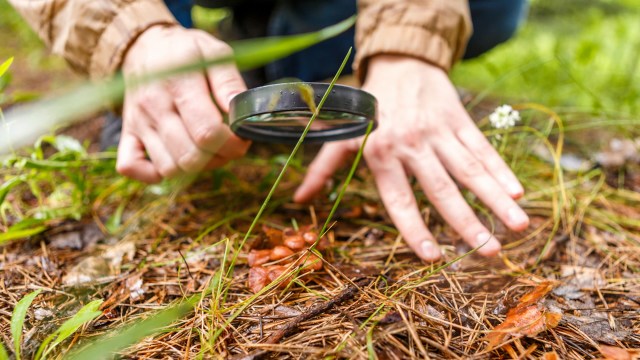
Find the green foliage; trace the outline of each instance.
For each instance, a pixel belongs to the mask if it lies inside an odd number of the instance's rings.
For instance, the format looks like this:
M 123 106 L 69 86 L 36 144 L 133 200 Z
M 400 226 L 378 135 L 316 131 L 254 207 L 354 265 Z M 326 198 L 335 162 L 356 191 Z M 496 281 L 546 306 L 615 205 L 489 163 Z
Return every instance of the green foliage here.
M 190 311 L 200 299 L 201 295 L 197 295 L 189 299 L 155 313 L 143 320 L 139 320 L 128 326 L 123 329 L 117 329 L 107 334 L 102 336 L 87 346 L 74 352 L 67 357 L 70 359 L 90 359 L 95 360 L 112 358 L 114 354 L 140 341 L 146 337 L 157 333 L 170 324 L 184 316 Z
M 24 323 L 27 311 L 33 301 L 38 294 L 42 291 L 39 289 L 30 293 L 20 300 L 15 307 L 11 319 L 11 325 L 10 325 L 16 359 L 19 360 L 21 359 L 21 355 L 20 348 Z
M 12 56 L 11 58 L 10 58 L 1 64 L 0 65 L 0 77 L 2 77 L 7 71 L 11 65 L 14 59 Z M 3 89 L 1 88 L 0 88 L 1 91 Z
M 553 107 L 566 106 L 581 110 L 620 114 L 640 115 L 640 105 L 637 100 L 640 96 L 640 24 L 637 20 L 640 13 L 640 5 L 634 1 L 619 2 L 615 1 L 572 1 L 537 0 L 532 5 L 528 22 L 515 38 L 477 59 L 464 62 L 455 69 L 452 75 L 455 83 L 485 95 L 490 95 L 505 99 L 518 98 L 525 101 L 533 101 Z
M 65 340 L 79 329 L 83 325 L 93 320 L 102 314 L 99 308 L 103 302 L 102 300 L 96 300 L 87 304 L 83 307 L 72 317 L 66 321 L 52 334 L 48 336 L 42 344 L 41 344 L 35 357 L 36 360 L 41 358 L 41 356 L 45 356 L 59 344 Z
M 0 360 L 8 360 L 9 358 L 9 356 L 3 344 L 0 341 Z

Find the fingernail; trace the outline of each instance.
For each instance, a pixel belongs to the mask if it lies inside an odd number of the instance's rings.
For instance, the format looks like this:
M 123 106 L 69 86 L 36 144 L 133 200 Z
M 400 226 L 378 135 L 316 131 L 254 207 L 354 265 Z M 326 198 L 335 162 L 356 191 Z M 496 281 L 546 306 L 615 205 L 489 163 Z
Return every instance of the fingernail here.
M 422 242 L 421 246 L 423 255 L 426 259 L 431 260 L 436 260 L 440 258 L 441 254 L 441 252 L 440 248 L 436 244 L 431 241 L 427 240 L 427 241 Z
M 494 236 L 489 233 L 479 233 L 476 238 L 476 246 L 482 246 L 478 250 L 479 253 L 486 256 L 489 255 L 493 255 L 499 252 L 501 248 L 501 246 L 498 240 Z
M 511 197 L 518 198 L 524 194 L 524 190 L 522 186 L 518 181 L 514 179 L 514 175 L 503 173 L 497 177 L 498 182 L 505 186 L 507 192 Z
M 510 182 L 507 186 L 507 191 L 511 197 L 519 197 L 523 195 L 524 194 L 524 190 L 522 186 L 517 182 Z
M 513 208 L 509 209 L 507 214 L 509 223 L 514 226 L 521 226 L 527 223 L 528 223 L 528 217 L 526 214 L 521 208 L 517 207 L 511 207 Z

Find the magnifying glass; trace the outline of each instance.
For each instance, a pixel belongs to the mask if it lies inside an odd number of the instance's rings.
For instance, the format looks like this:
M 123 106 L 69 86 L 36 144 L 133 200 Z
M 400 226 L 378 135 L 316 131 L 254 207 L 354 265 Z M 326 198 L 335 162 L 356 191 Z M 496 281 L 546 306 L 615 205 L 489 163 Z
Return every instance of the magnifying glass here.
M 314 112 L 315 108 L 329 87 L 328 83 L 317 83 L 298 82 L 268 85 L 251 89 L 236 95 L 230 102 L 229 125 L 236 135 L 243 138 L 261 142 L 280 143 L 296 143 L 300 137 Z M 365 134 L 370 122 L 373 122 L 373 128 L 377 127 L 377 101 L 374 96 L 362 90 L 342 85 L 334 85 L 305 138 L 305 142 L 319 143 L 354 138 Z

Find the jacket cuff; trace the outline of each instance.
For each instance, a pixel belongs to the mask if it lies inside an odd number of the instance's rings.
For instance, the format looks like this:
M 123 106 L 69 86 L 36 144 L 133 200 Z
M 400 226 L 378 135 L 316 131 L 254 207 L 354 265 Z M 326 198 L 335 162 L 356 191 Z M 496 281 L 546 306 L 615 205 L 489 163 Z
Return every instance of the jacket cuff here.
M 368 60 L 373 56 L 382 54 L 391 55 L 402 55 L 417 58 L 430 63 L 448 72 L 455 60 L 454 55 L 455 51 L 443 37 L 428 30 L 419 28 L 408 28 L 405 26 L 386 26 L 386 27 L 375 30 L 361 46 L 357 50 L 354 62 L 354 70 L 359 80 L 363 82 L 366 76 L 366 72 Z M 401 39 L 401 41 L 390 41 L 390 39 Z
M 173 24 L 178 24 L 176 20 L 161 0 L 141 0 L 129 3 L 126 7 L 119 9 L 117 14 L 103 32 L 91 57 L 89 68 L 89 74 L 92 79 L 96 80 L 111 76 L 119 69 L 123 61 L 126 52 L 136 39 L 141 34 L 151 26 L 162 24 L 168 25 Z
M 456 61 L 462 57 L 468 40 L 472 32 L 472 27 L 467 0 L 449 0 L 439 1 L 433 0 L 411 1 L 402 2 L 393 0 L 359 0 L 359 13 L 356 28 L 356 56 L 354 62 L 354 72 L 362 83 L 366 76 L 368 61 L 373 56 L 382 54 L 407 56 L 422 60 L 438 67 L 448 72 Z

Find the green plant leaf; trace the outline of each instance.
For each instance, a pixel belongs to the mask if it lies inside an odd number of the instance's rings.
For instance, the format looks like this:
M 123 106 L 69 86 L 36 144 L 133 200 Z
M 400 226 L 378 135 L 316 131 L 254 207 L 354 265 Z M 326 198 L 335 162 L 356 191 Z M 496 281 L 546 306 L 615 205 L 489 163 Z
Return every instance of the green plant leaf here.
M 78 330 L 83 325 L 93 320 L 103 313 L 99 309 L 104 300 L 96 300 L 87 304 L 83 307 L 72 317 L 66 321 L 52 334 L 48 336 L 40 346 L 34 359 L 39 359 L 42 354 L 45 356 L 58 345 Z
M 4 75 L 11 65 L 14 59 L 15 58 L 11 57 L 0 65 L 0 77 L 2 77 Z
M 42 225 L 26 229 L 22 228 L 14 228 L 17 224 L 8 229 L 6 233 L 0 233 L 0 246 L 7 242 L 18 239 L 29 237 L 40 233 L 46 230 L 48 228 Z
M 90 359 L 95 360 L 112 358 L 113 354 L 127 347 L 136 343 L 149 336 L 159 332 L 165 327 L 187 314 L 200 299 L 201 295 L 197 294 L 187 300 L 159 311 L 143 320 L 139 320 L 128 326 L 123 329 L 116 329 L 102 336 L 84 348 L 74 352 L 66 358 L 73 360 L 80 359 Z
M 125 91 L 125 81 L 120 74 L 111 79 L 100 83 L 85 83 L 60 96 L 13 109 L 5 115 L 7 126 L 0 128 L 0 154 L 10 151 L 12 146 L 22 146 L 31 143 L 41 134 L 47 133 L 53 128 L 92 114 L 99 110 L 106 108 L 121 100 Z M 339 23 L 313 33 L 271 38 L 246 40 L 229 44 L 234 48 L 234 56 L 201 60 L 171 69 L 133 79 L 127 79 L 127 85 L 133 87 L 179 74 L 198 70 L 235 61 L 240 69 L 248 69 L 260 66 L 299 51 L 344 32 L 356 23 L 354 16 Z
M 17 303 L 15 307 L 11 318 L 11 322 L 10 326 L 13 339 L 14 349 L 17 360 L 21 360 L 20 347 L 21 341 L 23 328 L 26 315 L 28 309 L 35 298 L 42 291 L 39 289 L 30 293 L 24 297 Z
M 26 176 L 22 175 L 21 176 L 17 176 L 5 181 L 1 186 L 0 184 L 0 205 L 3 203 L 10 190 L 17 185 L 25 181 L 26 180 Z
M 0 360 L 9 360 L 9 356 L 3 344 L 0 341 Z

